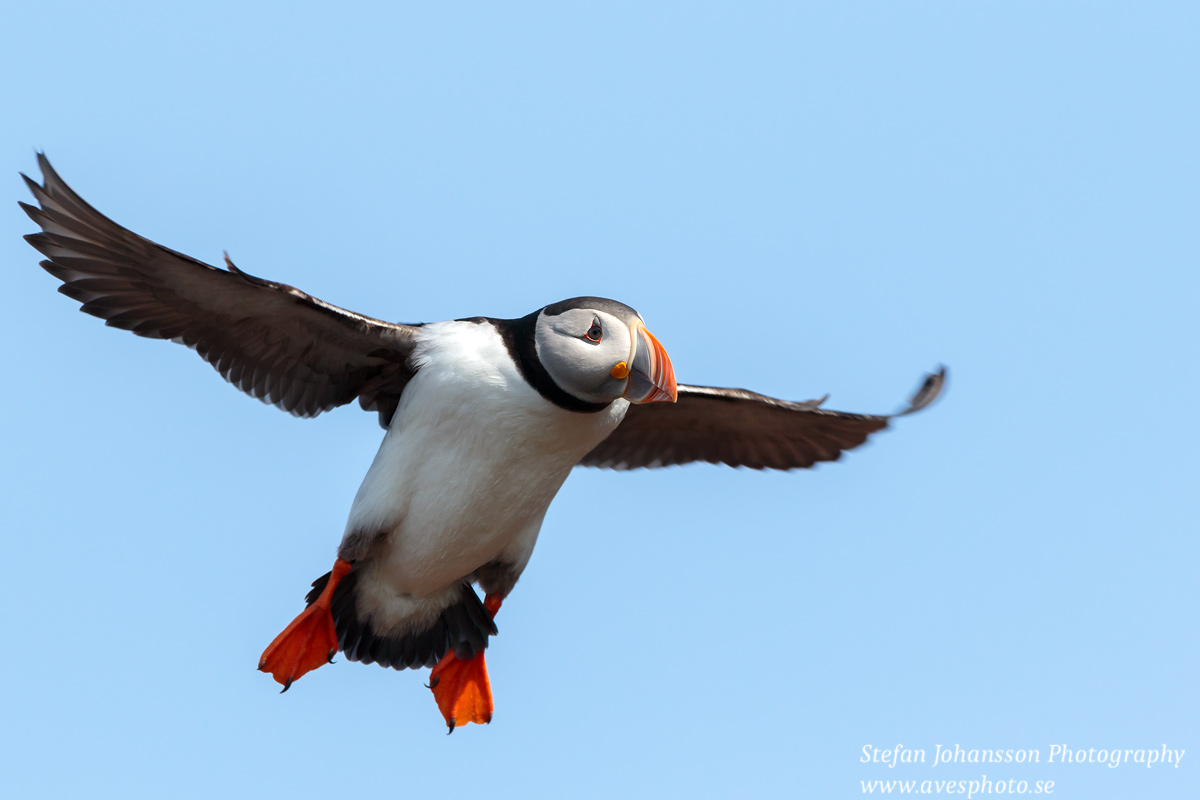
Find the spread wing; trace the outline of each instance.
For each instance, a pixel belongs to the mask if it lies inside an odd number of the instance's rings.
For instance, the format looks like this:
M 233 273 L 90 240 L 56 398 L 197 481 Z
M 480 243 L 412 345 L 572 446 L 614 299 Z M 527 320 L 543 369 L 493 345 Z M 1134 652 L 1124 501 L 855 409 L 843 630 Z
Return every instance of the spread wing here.
M 298 416 L 310 417 L 358 398 L 364 409 L 378 411 L 385 427 L 396 407 L 401 392 L 413 373 L 409 358 L 418 327 L 384 322 L 333 306 L 290 286 L 253 277 L 226 260 L 229 270 L 213 267 L 138 236 L 101 215 L 66 185 L 42 154 L 37 155 L 44 186 L 22 175 L 40 206 L 19 204 L 43 231 L 24 238 L 47 258 L 40 266 L 64 283 L 58 290 L 83 304 L 81 310 L 144 337 L 172 340 L 192 348 L 230 382 L 247 393 Z
M 700 461 L 761 469 L 807 468 L 818 462 L 837 460 L 843 451 L 861 445 L 871 433 L 884 429 L 892 418 L 917 411 L 931 404 L 942 390 L 946 373 L 944 367 L 927 377 L 905 409 L 894 415 L 865 415 L 822 409 L 824 399 L 804 402 L 783 401 L 745 390 L 679 385 L 677 403 L 652 403 L 631 406 L 625 418 L 613 433 L 581 460 L 580 465 L 618 469 L 668 466 Z

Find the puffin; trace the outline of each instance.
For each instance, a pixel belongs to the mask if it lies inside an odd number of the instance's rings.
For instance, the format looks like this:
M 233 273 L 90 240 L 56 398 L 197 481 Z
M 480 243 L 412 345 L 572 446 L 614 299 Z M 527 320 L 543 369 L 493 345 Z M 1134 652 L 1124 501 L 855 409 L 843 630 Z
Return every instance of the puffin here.
M 629 470 L 702 462 L 754 469 L 792 470 L 836 459 L 896 418 L 926 408 L 943 390 L 946 368 L 928 374 L 902 411 L 888 416 L 849 413 L 823 408 L 825 398 L 795 403 L 744 390 L 679 384 L 666 350 L 632 306 L 588 295 L 549 304 L 515 320 L 478 316 L 432 323 L 402 324 L 383 321 L 334 306 L 289 285 L 252 276 L 225 257 L 222 269 L 146 240 L 102 215 L 71 189 L 39 152 L 40 184 L 21 173 L 37 204 L 19 204 L 41 231 L 24 237 L 45 258 L 39 265 L 60 282 L 58 290 L 113 327 L 186 345 L 239 390 L 297 416 L 309 418 L 354 401 L 378 415 L 384 439 L 354 499 L 332 568 L 313 582 L 303 610 L 267 647 L 257 664 L 287 691 L 294 681 L 342 653 L 350 661 L 403 669 L 432 668 L 428 685 L 448 729 L 492 720 L 494 705 L 485 656 L 497 613 L 530 561 L 548 506 L 576 466 Z

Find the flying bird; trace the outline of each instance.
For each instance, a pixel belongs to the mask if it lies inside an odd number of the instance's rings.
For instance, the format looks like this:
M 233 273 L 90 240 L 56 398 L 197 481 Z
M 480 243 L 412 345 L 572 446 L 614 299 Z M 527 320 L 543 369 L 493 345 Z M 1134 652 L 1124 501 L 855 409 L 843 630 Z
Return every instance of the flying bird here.
M 935 400 L 944 383 L 945 368 L 927 376 L 904 410 L 890 417 L 826 410 L 820 400 L 793 403 L 744 390 L 678 384 L 667 352 L 635 309 L 609 298 L 579 297 L 547 305 L 519 319 L 476 317 L 415 325 L 386 322 L 333 306 L 286 284 L 253 277 L 226 259 L 223 270 L 140 237 L 100 214 L 71 189 L 39 153 L 42 185 L 22 174 L 38 205 L 19 204 L 41 230 L 24 238 L 47 259 L 40 264 L 87 313 L 144 337 L 171 340 L 193 349 L 231 383 L 254 397 L 305 418 L 355 401 L 377 415 L 386 434 L 353 502 L 332 570 L 314 581 L 305 608 L 267 647 L 258 665 L 285 688 L 341 651 L 351 661 L 401 669 L 431 667 L 430 687 L 448 728 L 491 721 L 494 705 L 483 652 L 497 631 L 493 618 L 527 566 L 549 505 L 575 465 L 627 469 L 704 462 L 785 471 L 836 459 L 898 416 L 920 410 Z

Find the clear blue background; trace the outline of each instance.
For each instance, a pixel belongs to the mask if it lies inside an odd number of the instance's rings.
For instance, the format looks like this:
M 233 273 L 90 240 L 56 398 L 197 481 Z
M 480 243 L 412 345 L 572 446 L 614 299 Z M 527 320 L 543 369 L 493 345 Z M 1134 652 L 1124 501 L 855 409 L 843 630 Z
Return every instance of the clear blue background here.
M 978 777 L 1055 780 L 1058 798 L 1191 798 L 1200 795 L 1197 431 L 1200 14 L 1193 3 L 950 4 L 461 3 L 349 5 L 41 2 L 6 6 L 2 80 L 0 259 L 5 273 L 2 507 L 6 653 L 0 665 L 0 793 L 14 797 L 813 797 L 859 797 L 866 778 Z M 36 175 L 35 147 L 97 208 L 141 234 L 216 264 L 226 247 L 241 267 L 367 314 L 406 321 L 523 314 L 557 299 L 591 292 L 635 305 L 670 351 L 682 382 L 742 386 L 797 400 L 832 392 L 831 408 L 888 412 L 940 361 L 953 370 L 944 400 L 835 464 L 788 475 L 699 466 L 640 473 L 577 472 L 551 507 L 534 560 L 503 612 L 489 658 L 498 709 L 493 724 L 445 735 L 424 676 L 340 662 L 306 677 L 286 695 L 254 668 L 261 650 L 300 608 L 309 582 L 329 568 L 352 496 L 382 436 L 374 417 L 351 407 L 305 422 L 241 396 L 187 350 L 105 328 L 58 294 L 27 244 L 18 169 Z M 1098 747 L 1187 749 L 1181 769 L 1050 765 L 891 770 L 858 763 L 863 745 L 916 747 Z

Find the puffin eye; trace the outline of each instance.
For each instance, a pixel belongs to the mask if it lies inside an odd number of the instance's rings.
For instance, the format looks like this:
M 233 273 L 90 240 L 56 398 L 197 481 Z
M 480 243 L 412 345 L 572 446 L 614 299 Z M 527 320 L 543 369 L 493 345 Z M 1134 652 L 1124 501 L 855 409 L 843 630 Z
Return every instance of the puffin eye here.
M 584 338 L 589 341 L 595 343 L 601 342 L 603 335 L 603 330 L 598 321 L 594 321 L 586 333 Z

